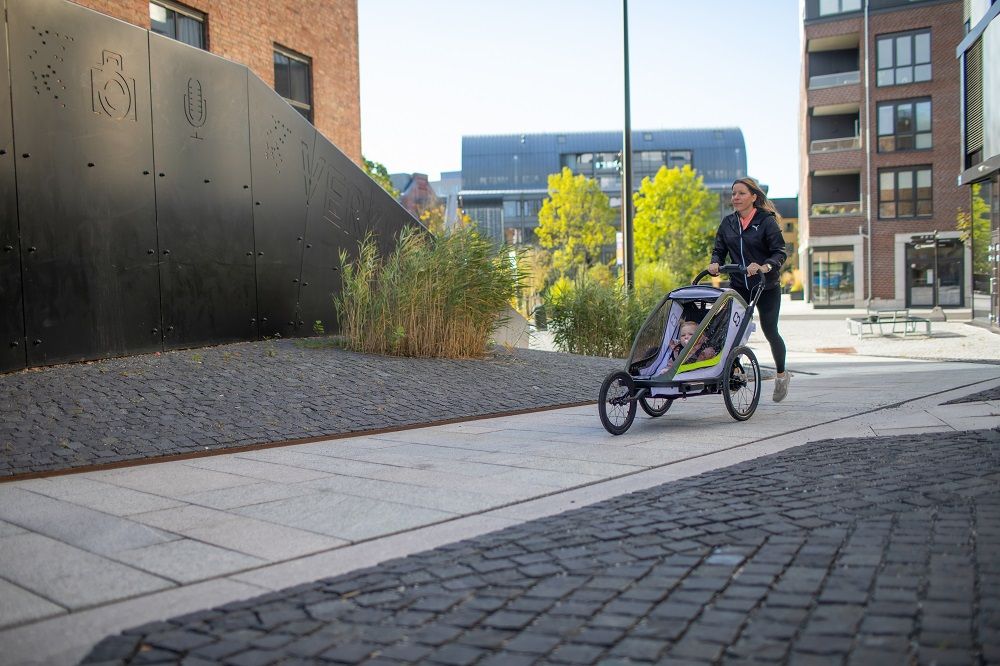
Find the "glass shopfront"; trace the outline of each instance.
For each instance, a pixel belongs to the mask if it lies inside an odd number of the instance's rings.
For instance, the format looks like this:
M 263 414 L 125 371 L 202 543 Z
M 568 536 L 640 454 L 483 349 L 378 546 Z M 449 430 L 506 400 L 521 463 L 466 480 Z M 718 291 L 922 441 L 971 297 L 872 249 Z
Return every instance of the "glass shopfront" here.
M 966 225 L 960 223 L 963 232 L 971 236 L 972 268 L 972 304 L 973 318 L 995 323 L 997 312 L 995 307 L 998 245 L 997 230 L 996 218 L 998 207 L 996 188 L 997 180 L 973 183 L 969 188 L 971 195 L 970 209 L 971 213 Z
M 854 253 L 852 248 L 816 248 L 810 253 L 812 278 L 811 301 L 814 307 L 819 308 L 854 307 Z
M 906 307 L 930 308 L 937 304 L 942 307 L 963 307 L 965 303 L 964 294 L 964 243 L 958 239 L 943 239 L 939 238 L 935 249 L 934 242 L 917 244 L 911 243 L 906 244 Z M 935 264 L 939 274 L 936 285 L 937 293 L 937 300 L 935 304 Z

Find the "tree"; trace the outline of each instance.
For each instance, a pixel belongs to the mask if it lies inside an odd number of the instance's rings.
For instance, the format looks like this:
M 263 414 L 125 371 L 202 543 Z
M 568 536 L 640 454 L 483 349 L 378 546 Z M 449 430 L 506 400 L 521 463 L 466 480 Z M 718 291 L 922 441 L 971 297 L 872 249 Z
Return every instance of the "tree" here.
M 362 155 L 365 171 L 373 180 L 395 199 L 399 198 L 400 193 L 392 184 L 386 167 L 381 163 L 369 160 Z
M 576 274 L 579 270 L 598 263 L 602 247 L 613 243 L 615 238 L 615 214 L 606 195 L 601 191 L 597 182 L 582 175 L 574 176 L 569 168 L 564 167 L 560 173 L 548 175 L 548 196 L 543 203 L 538 215 L 539 225 L 536 231 L 540 246 L 553 251 L 552 259 L 554 268 L 561 273 Z
M 436 236 L 445 232 L 445 208 L 444 204 L 438 204 L 427 208 L 420 213 L 419 218 L 420 222 L 432 233 Z
M 971 244 L 973 251 L 973 274 L 989 274 L 990 215 L 989 204 L 982 195 L 982 183 L 974 183 L 971 187 L 971 213 L 961 209 L 957 216 L 957 228 L 961 233 L 961 238 L 965 244 Z
M 718 197 L 704 185 L 702 178 L 686 164 L 682 169 L 661 167 L 653 179 L 643 178 L 638 192 L 634 194 L 635 214 L 633 221 L 636 264 L 660 262 L 669 274 L 670 283 L 677 284 L 688 281 L 708 264 L 718 222 Z

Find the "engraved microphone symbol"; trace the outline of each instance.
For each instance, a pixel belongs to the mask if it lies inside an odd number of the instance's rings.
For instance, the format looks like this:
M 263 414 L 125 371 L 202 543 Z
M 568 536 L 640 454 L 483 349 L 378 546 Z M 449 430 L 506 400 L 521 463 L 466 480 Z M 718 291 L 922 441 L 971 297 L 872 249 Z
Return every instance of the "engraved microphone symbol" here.
M 199 80 L 192 78 L 188 80 L 187 88 L 187 92 L 184 97 L 184 104 L 185 114 L 188 121 L 193 127 L 198 128 L 202 127 L 205 123 L 207 119 L 207 102 L 204 98 L 202 90 L 202 86 Z M 192 137 L 201 139 L 196 132 Z

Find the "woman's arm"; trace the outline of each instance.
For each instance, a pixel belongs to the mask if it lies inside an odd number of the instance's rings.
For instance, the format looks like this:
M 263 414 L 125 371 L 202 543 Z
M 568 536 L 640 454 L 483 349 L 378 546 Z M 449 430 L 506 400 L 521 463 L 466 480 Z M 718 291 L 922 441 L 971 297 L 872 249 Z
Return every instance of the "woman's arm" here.
M 728 249 L 724 238 L 723 231 L 724 217 L 717 230 L 711 257 L 710 264 L 724 264 L 728 253 Z

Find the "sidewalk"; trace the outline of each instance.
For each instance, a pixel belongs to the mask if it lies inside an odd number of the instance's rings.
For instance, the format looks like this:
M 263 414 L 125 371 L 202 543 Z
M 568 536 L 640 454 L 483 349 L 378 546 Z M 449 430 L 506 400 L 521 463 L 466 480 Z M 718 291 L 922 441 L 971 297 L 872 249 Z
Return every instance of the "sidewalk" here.
M 709 397 L 679 402 L 660 420 L 639 419 L 628 434 L 614 439 L 601 429 L 593 405 L 137 467 L 0 484 L 0 584 L 3 660 L 12 663 L 73 663 L 103 637 L 142 623 L 188 613 L 358 569 L 391 558 L 449 544 L 606 499 L 833 437 L 865 438 L 989 428 L 1000 426 L 1000 406 L 996 401 L 943 405 L 946 401 L 1000 386 L 997 368 L 986 364 L 926 362 L 844 355 L 792 353 L 788 365 L 796 374 L 790 399 L 776 406 L 765 397 L 751 422 L 740 424 L 728 418 L 720 399 Z M 238 620 L 221 622 L 246 639 L 242 652 L 281 642 L 259 627 L 249 632 Z M 275 627 L 300 620 L 301 611 L 251 612 L 254 618 L 272 617 Z M 172 645 L 183 652 L 218 640 L 189 636 Z M 377 630 L 387 636 L 407 632 L 400 614 Z M 306 636 L 329 624 L 330 616 L 296 625 Z M 837 450 L 838 442 L 826 442 L 817 451 Z

